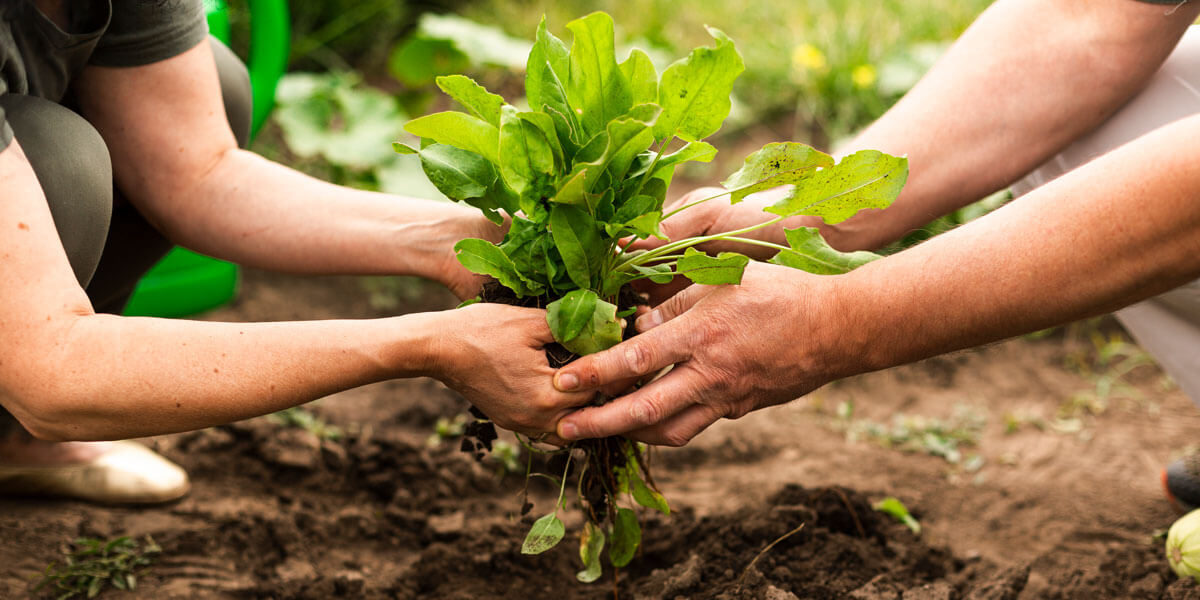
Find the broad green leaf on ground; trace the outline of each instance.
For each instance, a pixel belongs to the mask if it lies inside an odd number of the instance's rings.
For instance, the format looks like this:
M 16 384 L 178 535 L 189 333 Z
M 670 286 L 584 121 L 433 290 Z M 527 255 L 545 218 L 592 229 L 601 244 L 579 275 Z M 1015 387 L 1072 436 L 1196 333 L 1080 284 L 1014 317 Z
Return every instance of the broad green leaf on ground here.
M 567 342 L 577 337 L 592 320 L 599 297 L 596 293 L 590 290 L 578 289 L 565 294 L 562 298 L 547 305 L 547 322 L 556 340 Z
M 520 296 L 541 294 L 542 288 L 520 274 L 512 260 L 497 246 L 485 240 L 473 238 L 461 240 L 454 247 L 458 261 L 471 272 L 483 275 L 490 275 Z
M 473 152 L 482 156 L 495 164 L 499 164 L 498 153 L 500 135 L 497 127 L 477 117 L 455 111 L 447 111 L 427 115 L 408 122 L 404 127 L 406 131 L 419 137 Z
M 298 155 L 308 157 L 320 155 L 333 164 L 360 169 L 373 168 L 392 159 L 386 145 L 399 136 L 406 118 L 394 98 L 376 89 L 361 85 L 358 77 L 353 75 L 293 73 L 285 76 L 279 83 L 278 105 L 273 118 L 279 125 L 289 148 Z
M 538 519 L 534 524 L 524 540 L 521 550 L 523 554 L 539 554 L 557 545 L 565 535 L 565 526 L 555 513 L 550 513 Z
M 613 523 L 613 528 L 609 550 L 609 557 L 612 564 L 618 568 L 626 565 L 632 560 L 641 541 L 641 529 L 634 511 L 627 508 L 619 508 Z
M 551 209 L 550 218 L 550 226 L 554 241 L 560 252 L 571 280 L 580 288 L 590 288 L 593 274 L 599 273 L 601 263 L 606 247 L 600 235 L 595 222 L 589 214 L 576 206 L 564 204 L 554 204 Z
M 505 104 L 504 100 L 501 96 L 488 92 L 485 88 L 466 76 L 460 75 L 450 75 L 437 78 L 436 82 L 439 88 L 465 108 L 473 115 L 496 127 L 500 126 L 501 107 Z
M 600 560 L 605 542 L 605 535 L 603 529 L 590 521 L 586 521 L 580 540 L 580 558 L 585 568 L 576 574 L 577 579 L 584 583 L 589 583 L 598 579 L 602 573 L 602 569 Z
M 425 13 L 419 22 L 417 34 L 430 39 L 441 39 L 450 41 L 475 64 L 488 64 L 518 70 L 524 66 L 526 57 L 530 50 L 530 42 L 509 36 L 498 27 L 481 24 L 457 15 Z
M 822 217 L 827 224 L 839 223 L 853 216 L 860 210 L 871 208 L 886 208 L 896 199 L 904 185 L 908 171 L 907 158 L 893 156 L 874 150 L 863 150 L 846 157 L 834 166 L 820 170 L 799 185 L 784 199 L 764 210 L 782 216 L 812 215 Z
M 803 227 L 784 231 L 791 250 L 782 250 L 769 261 L 776 264 L 794 268 L 817 274 L 842 274 L 882 257 L 874 253 L 866 251 L 858 251 L 846 253 L 834 249 L 827 244 L 816 228 Z
M 613 22 L 610 16 L 602 12 L 597 12 L 570 22 L 567 26 L 574 36 L 569 56 L 570 67 L 567 83 L 568 98 L 573 107 L 583 111 L 580 119 L 584 132 L 589 136 L 604 129 L 611 120 L 627 112 L 633 105 L 632 94 L 629 84 L 621 73 L 615 58 Z
M 556 340 L 571 352 L 581 355 L 587 355 L 607 349 L 619 343 L 622 339 L 622 329 L 619 320 L 616 315 L 617 306 L 603 300 L 598 300 L 595 305 L 591 320 L 576 337 L 570 340 Z
M 738 203 L 746 196 L 755 192 L 789 184 L 797 184 L 810 176 L 819 168 L 832 167 L 835 162 L 832 157 L 807 145 L 793 142 L 771 143 L 747 157 L 742 167 L 722 183 L 725 188 L 731 190 L 731 203 Z
M 394 47 L 388 58 L 388 69 L 390 74 L 403 84 L 415 88 L 425 87 L 434 82 L 436 76 L 464 71 L 470 68 L 472 62 L 470 57 L 457 47 L 453 41 L 428 37 L 420 34 L 415 34 Z
M 749 261 L 749 257 L 733 252 L 721 252 L 717 257 L 713 257 L 689 247 L 678 261 L 676 269 L 677 273 L 686 277 L 695 283 L 707 285 L 734 284 L 739 284 L 745 267 Z
M 887 497 L 874 505 L 874 509 L 889 515 L 893 517 L 905 525 L 915 534 L 919 535 L 921 531 L 921 526 L 917 520 L 912 516 L 905 505 L 898 499 L 894 497 Z
M 688 141 L 701 140 L 716 132 L 729 113 L 731 106 L 730 98 L 734 82 L 744 69 L 744 64 L 732 41 L 720 30 L 709 27 L 708 31 L 716 40 L 716 46 L 695 48 L 688 57 L 672 64 L 664 71 L 659 85 L 658 104 L 664 108 L 654 128 L 655 138 L 660 141 L 676 136 Z
M 503 116 L 499 142 L 500 162 L 500 173 L 509 187 L 519 195 L 524 195 L 528 189 L 537 195 L 544 184 L 554 174 L 554 156 L 548 141 L 539 127 L 532 122 L 518 117 L 515 111 L 508 110 Z
M 627 59 L 619 65 L 622 74 L 628 82 L 630 86 L 633 104 L 656 103 L 658 98 L 658 75 L 652 60 L 643 50 L 634 48 L 630 53 Z

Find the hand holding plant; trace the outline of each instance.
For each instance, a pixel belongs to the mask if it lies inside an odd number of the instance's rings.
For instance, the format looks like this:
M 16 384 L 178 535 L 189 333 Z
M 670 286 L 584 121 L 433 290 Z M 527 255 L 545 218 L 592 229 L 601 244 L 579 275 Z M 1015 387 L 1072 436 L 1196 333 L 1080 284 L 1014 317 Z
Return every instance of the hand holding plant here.
M 635 307 L 618 299 L 629 284 L 643 279 L 663 284 L 678 276 L 703 285 L 740 284 L 750 258 L 730 251 L 710 256 L 695 247 L 731 241 L 763 248 L 773 263 L 824 274 L 842 273 L 876 257 L 868 253 L 842 254 L 827 246 L 813 228 L 788 230 L 784 244 L 745 236 L 794 216 L 809 215 L 835 224 L 866 208 L 885 208 L 895 199 L 907 176 L 907 160 L 868 150 L 849 155 L 839 163 L 826 154 L 800 143 L 772 143 L 747 158 L 742 168 L 723 182 L 725 189 L 675 209 L 664 209 L 665 196 L 676 166 L 691 161 L 710 162 L 717 150 L 703 140 L 717 132 L 729 112 L 732 85 L 745 66 L 732 41 L 718 29 L 707 29 L 715 42 L 668 66 L 661 75 L 645 53 L 636 49 L 618 64 L 611 17 L 595 12 L 566 25 L 575 38 L 570 49 L 541 24 L 527 62 L 525 89 L 529 110 L 521 110 L 464 76 L 439 77 L 438 86 L 467 110 L 436 113 L 410 121 L 405 129 L 423 139 L 419 148 L 395 144 L 397 152 L 417 155 L 427 176 L 447 197 L 475 206 L 498 224 L 508 217 L 512 224 L 501 243 L 468 238 L 455 245 L 459 260 L 468 270 L 493 277 L 522 303 L 546 308 L 545 318 L 554 340 L 575 355 L 588 355 L 615 346 L 624 337 L 622 318 L 634 315 Z M 618 568 L 630 562 L 642 536 L 635 512 L 622 502 L 668 512 L 667 504 L 654 488 L 640 446 L 624 437 L 575 442 L 569 450 L 554 511 L 536 521 L 523 550 L 534 554 L 554 546 L 565 534 L 557 512 L 564 505 L 567 479 L 576 454 L 580 454 L 577 492 L 587 517 L 579 554 L 585 566 L 578 578 L 589 582 L 600 575 L 600 554 L 607 542 L 610 562 Z M 755 192 L 791 185 L 790 191 L 765 208 L 766 216 L 747 226 L 680 239 L 668 239 L 659 225 L 666 218 L 727 195 L 736 204 Z M 737 413 L 743 409 L 696 404 L 678 413 L 688 420 L 702 420 Z M 805 286 L 783 277 L 774 299 L 781 302 Z M 713 291 L 714 298 L 734 297 L 760 303 L 747 290 L 731 287 Z M 769 276 L 787 269 L 754 266 L 755 288 L 764 288 Z M 695 291 L 686 296 L 718 313 L 729 303 L 700 299 Z M 661 246 L 634 250 L 630 243 L 651 238 L 662 240 Z M 755 350 L 746 330 L 737 349 Z M 574 397 L 557 408 L 571 408 Z M 680 337 L 677 342 L 706 340 Z

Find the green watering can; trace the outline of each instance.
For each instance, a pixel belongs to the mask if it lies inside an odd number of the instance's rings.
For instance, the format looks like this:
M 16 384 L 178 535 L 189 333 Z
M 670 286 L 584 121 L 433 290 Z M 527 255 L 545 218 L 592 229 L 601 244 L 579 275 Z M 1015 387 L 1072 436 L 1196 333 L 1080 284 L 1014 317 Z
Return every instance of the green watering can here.
M 234 264 L 198 254 L 182 248 L 175 248 L 150 270 L 137 285 L 125 310 L 127 316 L 182 317 L 218 307 L 232 300 L 236 292 L 239 268 Z M 276 86 L 286 67 L 290 47 L 289 16 L 286 0 L 247 0 L 250 14 L 250 56 L 247 62 L 252 87 L 253 101 L 252 136 L 259 130 L 273 106 Z M 226 0 L 204 0 L 209 29 L 213 36 L 228 44 L 231 35 Z

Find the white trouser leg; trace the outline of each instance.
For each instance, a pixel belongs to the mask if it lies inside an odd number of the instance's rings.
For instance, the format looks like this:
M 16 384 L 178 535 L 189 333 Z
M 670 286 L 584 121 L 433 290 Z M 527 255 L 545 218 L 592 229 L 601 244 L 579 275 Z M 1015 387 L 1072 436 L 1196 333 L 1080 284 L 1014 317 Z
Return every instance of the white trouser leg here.
M 1146 89 L 1095 130 L 1079 139 L 1014 185 L 1013 192 L 1019 196 L 1108 151 L 1166 124 L 1200 112 L 1200 26 L 1193 26 L 1185 35 L 1179 45 L 1154 77 Z M 1141 346 L 1151 353 L 1159 363 L 1194 401 L 1200 404 L 1200 279 L 1119 311 L 1115 315 Z

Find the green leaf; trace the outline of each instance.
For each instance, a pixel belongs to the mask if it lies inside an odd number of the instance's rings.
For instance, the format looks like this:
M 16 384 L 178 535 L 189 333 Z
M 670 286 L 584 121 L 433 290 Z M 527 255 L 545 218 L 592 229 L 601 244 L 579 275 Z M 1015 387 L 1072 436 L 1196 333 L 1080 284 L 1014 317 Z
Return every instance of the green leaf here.
M 810 176 L 819 168 L 826 168 L 834 166 L 834 158 L 807 145 L 793 142 L 769 143 L 746 158 L 742 167 L 722 183 L 725 188 L 731 190 L 731 203 L 738 203 L 746 196 L 755 192 L 787 184 L 797 184 Z
M 803 227 L 784 231 L 791 250 L 782 250 L 768 262 L 806 271 L 811 273 L 828 275 L 845 273 L 882 256 L 867 251 L 858 251 L 846 253 L 835 250 L 826 243 L 816 228 Z
M 522 554 L 533 555 L 542 553 L 558 544 L 565 535 L 565 526 L 555 513 L 550 513 L 538 519 L 534 524 L 524 540 L 521 550 Z
M 844 158 L 837 165 L 816 172 L 801 185 L 796 186 L 786 198 L 764 210 L 782 216 L 810 215 L 822 217 L 826 223 L 833 224 L 839 223 L 853 216 L 860 210 L 870 208 L 886 208 L 896 199 L 905 183 L 908 171 L 907 158 L 888 155 L 874 150 L 863 150 Z
M 396 153 L 404 155 L 410 155 L 419 153 L 419 151 L 406 144 L 399 142 L 393 142 L 393 149 Z
M 749 261 L 749 257 L 733 252 L 723 252 L 714 258 L 693 248 L 688 248 L 683 257 L 678 260 L 676 269 L 678 274 L 683 275 L 695 283 L 707 285 L 732 284 L 739 284 L 745 267 Z
M 444 92 L 468 110 L 471 114 L 496 127 L 500 127 L 501 108 L 505 103 L 501 96 L 489 92 L 483 87 L 465 75 L 450 75 L 437 78 L 436 82 L 438 87 Z
M 658 511 L 665 515 L 670 515 L 670 510 L 669 506 L 663 495 L 651 488 L 635 473 L 635 477 L 631 478 L 631 490 L 633 498 L 640 505 Z
M 571 106 L 583 111 L 580 120 L 585 134 L 590 135 L 602 130 L 612 120 L 628 111 L 633 104 L 632 92 L 615 59 L 613 22 L 610 16 L 602 12 L 596 12 L 567 24 L 574 37 L 569 56 L 569 73 L 567 81 L 567 93 Z
M 436 76 L 466 70 L 471 66 L 471 58 L 457 47 L 452 40 L 432 38 L 418 33 L 397 45 L 389 55 L 388 64 L 389 73 L 400 82 L 410 87 L 417 88 L 425 87 L 434 81 Z
M 527 121 L 539 129 L 546 140 L 553 154 L 555 167 L 556 171 L 565 169 L 566 161 L 560 140 L 559 140 L 554 120 L 552 116 L 548 114 L 540 112 L 520 112 L 516 115 L 521 119 Z
M 634 159 L 640 154 L 648 149 L 654 140 L 651 127 L 642 121 L 631 119 L 617 119 L 607 124 L 608 144 L 604 153 L 597 165 L 601 171 L 607 171 L 615 182 L 623 179 Z
M 597 300 L 590 321 L 576 337 L 567 341 L 557 340 L 570 351 L 581 356 L 605 350 L 621 342 L 623 332 L 616 314 L 616 306 L 603 300 Z
M 647 54 L 640 49 L 634 48 L 630 53 L 627 59 L 619 65 L 620 71 L 630 85 L 633 105 L 658 102 L 658 76 L 655 66 Z
M 600 236 L 594 220 L 589 214 L 576 206 L 564 204 L 554 204 L 551 209 L 550 224 L 554 241 L 560 252 L 571 280 L 580 288 L 590 288 L 593 274 L 598 273 L 606 246 Z
M 674 278 L 674 274 L 669 263 L 646 266 L 642 265 L 632 265 L 637 272 L 647 276 L 653 283 L 664 284 L 669 283 Z
M 539 195 L 544 184 L 554 172 L 554 156 L 548 141 L 539 127 L 530 121 L 519 118 L 515 112 L 506 112 L 502 118 L 502 125 L 500 129 L 500 173 L 510 188 L 519 195 L 526 195 L 527 190 L 532 192 L 534 197 Z
M 547 305 L 547 321 L 554 336 L 560 343 L 569 341 L 577 337 L 592 320 L 599 297 L 596 293 L 590 290 L 578 289 L 568 293 L 561 298 Z
M 600 560 L 602 550 L 605 543 L 605 535 L 603 529 L 590 521 L 585 524 L 580 540 L 580 558 L 585 568 L 576 574 L 577 579 L 584 583 L 589 583 L 598 579 L 603 571 Z
M 537 29 L 534 44 L 527 58 L 525 86 L 527 102 L 532 109 L 541 110 L 543 106 L 548 106 L 564 115 L 575 116 L 567 100 L 565 84 L 569 71 L 569 52 L 564 43 L 548 31 L 544 15 Z
M 496 180 L 496 173 L 490 162 L 478 154 L 458 148 L 441 144 L 434 144 L 419 151 L 422 167 L 429 180 L 447 197 L 454 200 L 462 200 L 481 197 L 486 194 Z
M 458 261 L 469 270 L 475 273 L 494 277 L 503 285 L 514 291 L 518 296 L 537 295 L 542 291 L 540 286 L 530 281 L 521 275 L 512 261 L 499 247 L 485 240 L 472 238 L 458 241 L 454 247 Z
M 621 225 L 616 227 L 616 233 L 613 232 L 612 226 L 606 226 L 606 232 L 613 236 L 621 235 L 620 231 L 625 228 L 631 233 L 639 238 L 644 239 L 651 237 L 655 237 L 664 240 L 668 239 L 659 227 L 662 219 L 662 214 L 658 211 L 654 211 L 649 213 L 643 214 Z
M 655 171 L 650 177 L 661 177 L 668 169 L 673 169 L 680 164 L 693 161 L 706 163 L 711 162 L 717 153 L 717 149 L 708 143 L 700 141 L 694 141 L 687 144 L 675 152 L 663 156 L 655 167 Z M 645 169 L 653 162 L 653 155 L 648 155 Z M 633 173 L 638 176 L 645 171 L 636 168 Z
M 664 141 L 676 136 L 688 141 L 700 140 L 716 132 L 729 113 L 731 106 L 730 98 L 734 82 L 744 69 L 742 58 L 729 38 L 719 30 L 709 27 L 708 31 L 716 40 L 716 47 L 702 47 L 694 49 L 688 57 L 670 65 L 663 74 L 659 87 L 658 103 L 664 110 L 654 126 L 655 140 Z
M 889 515 L 893 517 L 908 527 L 914 534 L 919 535 L 921 532 L 921 526 L 917 520 L 910 514 L 906 506 L 898 499 L 894 497 L 887 497 L 874 505 L 874 509 Z
M 421 16 L 417 32 L 423 36 L 434 39 L 448 40 L 475 64 L 493 65 L 516 70 L 521 68 L 530 49 L 529 41 L 508 36 L 500 27 L 481 24 L 464 17 L 452 14 L 437 14 L 428 12 Z M 466 67 L 453 70 L 454 72 L 463 71 Z
M 618 568 L 626 565 L 632 560 L 641 541 L 641 529 L 636 515 L 632 509 L 624 508 L 619 508 L 613 523 L 613 528 L 609 550 L 609 557 L 612 564 Z
M 437 142 L 470 151 L 483 156 L 494 164 L 499 164 L 498 153 L 500 133 L 497 127 L 476 117 L 455 110 L 431 114 L 409 121 L 403 128 L 411 134 Z

